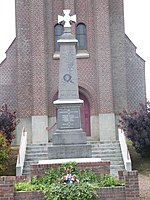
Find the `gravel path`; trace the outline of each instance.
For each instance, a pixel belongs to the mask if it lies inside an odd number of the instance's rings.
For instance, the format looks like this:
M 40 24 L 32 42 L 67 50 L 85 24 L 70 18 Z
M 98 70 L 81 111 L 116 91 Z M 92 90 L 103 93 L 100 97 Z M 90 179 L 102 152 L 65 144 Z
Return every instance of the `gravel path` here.
M 140 194 L 141 200 L 150 200 L 150 175 L 146 176 L 141 174 L 139 174 L 139 184 Z

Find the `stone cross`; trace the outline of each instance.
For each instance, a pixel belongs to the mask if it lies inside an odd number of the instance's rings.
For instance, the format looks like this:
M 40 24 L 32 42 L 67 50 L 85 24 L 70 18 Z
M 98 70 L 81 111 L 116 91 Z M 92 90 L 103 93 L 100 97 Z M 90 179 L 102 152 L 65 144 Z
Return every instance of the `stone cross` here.
M 66 28 L 70 28 L 71 26 L 70 22 L 74 22 L 75 24 L 76 20 L 76 15 L 70 16 L 70 10 L 63 10 L 64 14 L 64 16 L 62 16 L 58 15 L 58 23 L 64 22 L 64 27 Z

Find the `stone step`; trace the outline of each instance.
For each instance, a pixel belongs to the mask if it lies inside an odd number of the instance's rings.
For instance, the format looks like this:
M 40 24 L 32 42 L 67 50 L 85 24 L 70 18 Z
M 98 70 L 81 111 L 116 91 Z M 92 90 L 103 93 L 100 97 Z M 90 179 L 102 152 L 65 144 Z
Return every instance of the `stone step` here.
M 108 142 L 104 143 L 106 142 L 100 143 L 102 142 L 93 143 L 89 142 L 89 144 L 91 144 L 93 146 L 115 146 L 121 144 L 118 142 L 114 142 L 112 143 L 113 142 Z
M 28 161 L 25 161 L 23 171 L 23 175 L 27 175 L 30 174 L 30 164 L 35 164 L 39 162 L 37 161 L 32 161 L 34 160 L 30 161 L 32 160 Z
M 32 147 L 28 148 L 27 147 L 26 152 L 33 152 L 31 151 L 36 152 L 47 151 L 48 149 L 48 147 L 44 147 L 36 148 L 30 148 Z
M 110 145 L 101 145 L 103 146 L 95 145 L 91 145 L 92 149 L 105 149 L 103 150 L 108 149 L 113 149 L 111 150 L 116 149 L 120 148 L 120 146 L 118 145 L 114 146 Z
M 113 147 L 118 146 L 120 145 L 118 141 L 114 142 L 97 142 L 93 143 L 95 142 L 91 143 L 93 142 L 88 142 L 88 144 L 91 144 L 93 146 L 115 146 Z
M 37 154 L 35 155 L 44 154 L 48 154 L 48 148 L 47 150 L 43 150 L 39 151 L 41 150 L 36 150 L 26 151 L 26 155 L 30 155 L 35 154 L 33 155 Z
M 104 158 L 108 159 L 113 158 L 113 160 L 120 159 L 122 159 L 122 157 L 118 152 L 116 155 L 112 154 L 105 154 L 97 152 L 93 153 L 92 152 L 92 157 L 97 157 Z
M 37 164 L 39 162 L 37 161 L 25 161 L 24 166 L 24 168 L 30 168 L 30 164 Z
M 111 175 L 116 176 L 118 175 L 118 170 L 122 170 L 124 169 L 122 157 L 120 149 L 120 146 L 118 141 L 108 142 L 102 142 L 88 141 L 88 144 L 91 144 L 92 148 L 92 157 L 98 157 L 106 161 L 110 161 L 110 171 Z M 47 160 L 48 158 L 48 146 L 52 146 L 52 144 L 50 143 L 48 144 L 34 144 L 28 145 L 26 151 L 26 155 L 23 173 L 24 175 L 30 173 L 30 164 L 35 163 L 36 163 L 40 160 Z
M 104 148 L 102 147 L 95 147 L 93 148 L 94 147 L 90 148 L 93 150 L 91 151 L 101 151 L 106 152 L 110 151 L 115 153 L 116 152 L 120 151 L 120 147 L 113 148 L 111 147 Z
M 120 146 L 115 147 L 109 146 L 106 147 L 102 146 L 100 147 L 92 147 L 92 151 L 104 151 L 108 152 L 109 151 L 114 152 L 120 150 Z
M 26 155 L 33 156 L 31 155 L 37 156 L 48 155 L 48 151 L 44 151 L 36 152 L 37 151 L 33 152 L 35 151 L 26 153 Z
M 123 170 L 124 168 L 124 166 L 122 165 L 111 165 L 110 168 L 112 170 L 119 169 Z
M 100 153 L 101 154 L 110 155 L 117 156 L 121 154 L 119 153 L 120 149 L 112 150 L 112 152 L 109 148 L 109 150 L 98 150 L 100 149 L 96 150 L 95 149 L 93 150 L 92 148 L 92 153 L 95 154 Z
M 30 168 L 27 169 L 27 167 L 24 171 L 23 169 L 23 175 L 29 175 L 30 173 Z
M 94 158 L 101 158 L 102 161 L 110 161 L 111 163 L 118 162 L 122 162 L 122 158 L 121 157 L 117 159 L 112 157 L 108 157 L 96 156 L 91 156 Z
M 41 147 L 37 148 L 33 147 L 34 148 L 31 147 L 29 148 L 28 149 L 27 147 L 26 152 L 33 152 L 31 151 L 36 152 L 48 151 L 48 147 Z
M 35 161 L 44 160 L 48 160 L 48 155 L 44 155 L 46 156 L 38 157 L 34 156 L 30 157 L 27 156 L 26 161 Z
M 93 141 L 95 140 L 91 141 L 88 140 L 87 143 L 94 144 L 111 144 L 109 143 L 114 144 L 119 143 L 119 141 L 118 140 L 110 141 L 102 141 L 104 142 L 100 141 Z
M 119 160 L 109 160 L 111 165 L 123 165 L 123 164 L 122 160 L 118 161 Z M 107 161 L 104 159 L 102 159 L 102 161 Z
M 111 145 L 91 145 L 93 149 L 94 148 L 99 149 L 97 148 L 104 149 L 108 149 L 106 148 L 111 149 L 109 148 L 113 149 L 120 148 L 120 145 L 119 144 L 115 145 L 116 146 L 109 144 Z
M 52 145 L 51 143 L 47 144 L 29 144 L 27 145 L 27 149 L 25 150 L 39 149 L 43 150 L 44 148 L 46 150 L 49 146 L 53 146 Z
M 42 144 L 28 144 L 27 147 L 40 147 L 51 146 L 53 144 L 51 143 L 44 143 Z

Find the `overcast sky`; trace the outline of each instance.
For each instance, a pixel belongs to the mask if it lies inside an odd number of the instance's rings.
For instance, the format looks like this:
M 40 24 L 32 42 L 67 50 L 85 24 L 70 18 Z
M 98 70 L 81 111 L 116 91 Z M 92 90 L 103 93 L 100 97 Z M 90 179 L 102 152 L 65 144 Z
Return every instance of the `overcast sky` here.
M 149 79 L 150 73 L 150 30 L 149 26 L 150 12 L 150 0 L 124 0 L 125 20 L 125 31 L 126 33 L 133 42 L 137 48 L 137 52 L 146 62 L 146 77 L 147 97 L 149 101 L 150 99 L 150 77 Z M 15 0 L 0 0 L 0 63 L 5 57 L 5 52 L 12 42 L 15 36 L 15 8 L 14 4 Z

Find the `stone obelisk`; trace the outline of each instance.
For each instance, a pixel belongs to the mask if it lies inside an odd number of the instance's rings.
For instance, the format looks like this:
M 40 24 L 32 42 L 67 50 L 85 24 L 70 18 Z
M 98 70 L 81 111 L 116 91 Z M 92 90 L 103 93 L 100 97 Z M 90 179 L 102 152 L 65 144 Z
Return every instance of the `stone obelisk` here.
M 81 121 L 80 108 L 83 104 L 83 100 L 79 99 L 78 82 L 77 70 L 76 57 L 76 45 L 78 41 L 75 37 L 71 32 L 71 23 L 76 22 L 76 15 L 70 16 L 70 10 L 64 10 L 64 16 L 58 16 L 58 23 L 64 23 L 64 33 L 58 41 L 60 48 L 60 54 L 59 77 L 59 83 L 58 100 L 54 101 L 54 104 L 57 108 L 57 127 L 55 133 L 53 133 L 52 139 L 53 147 L 49 147 L 49 158 L 72 158 L 87 157 L 91 157 L 91 146 L 87 144 L 86 136 L 81 127 Z

